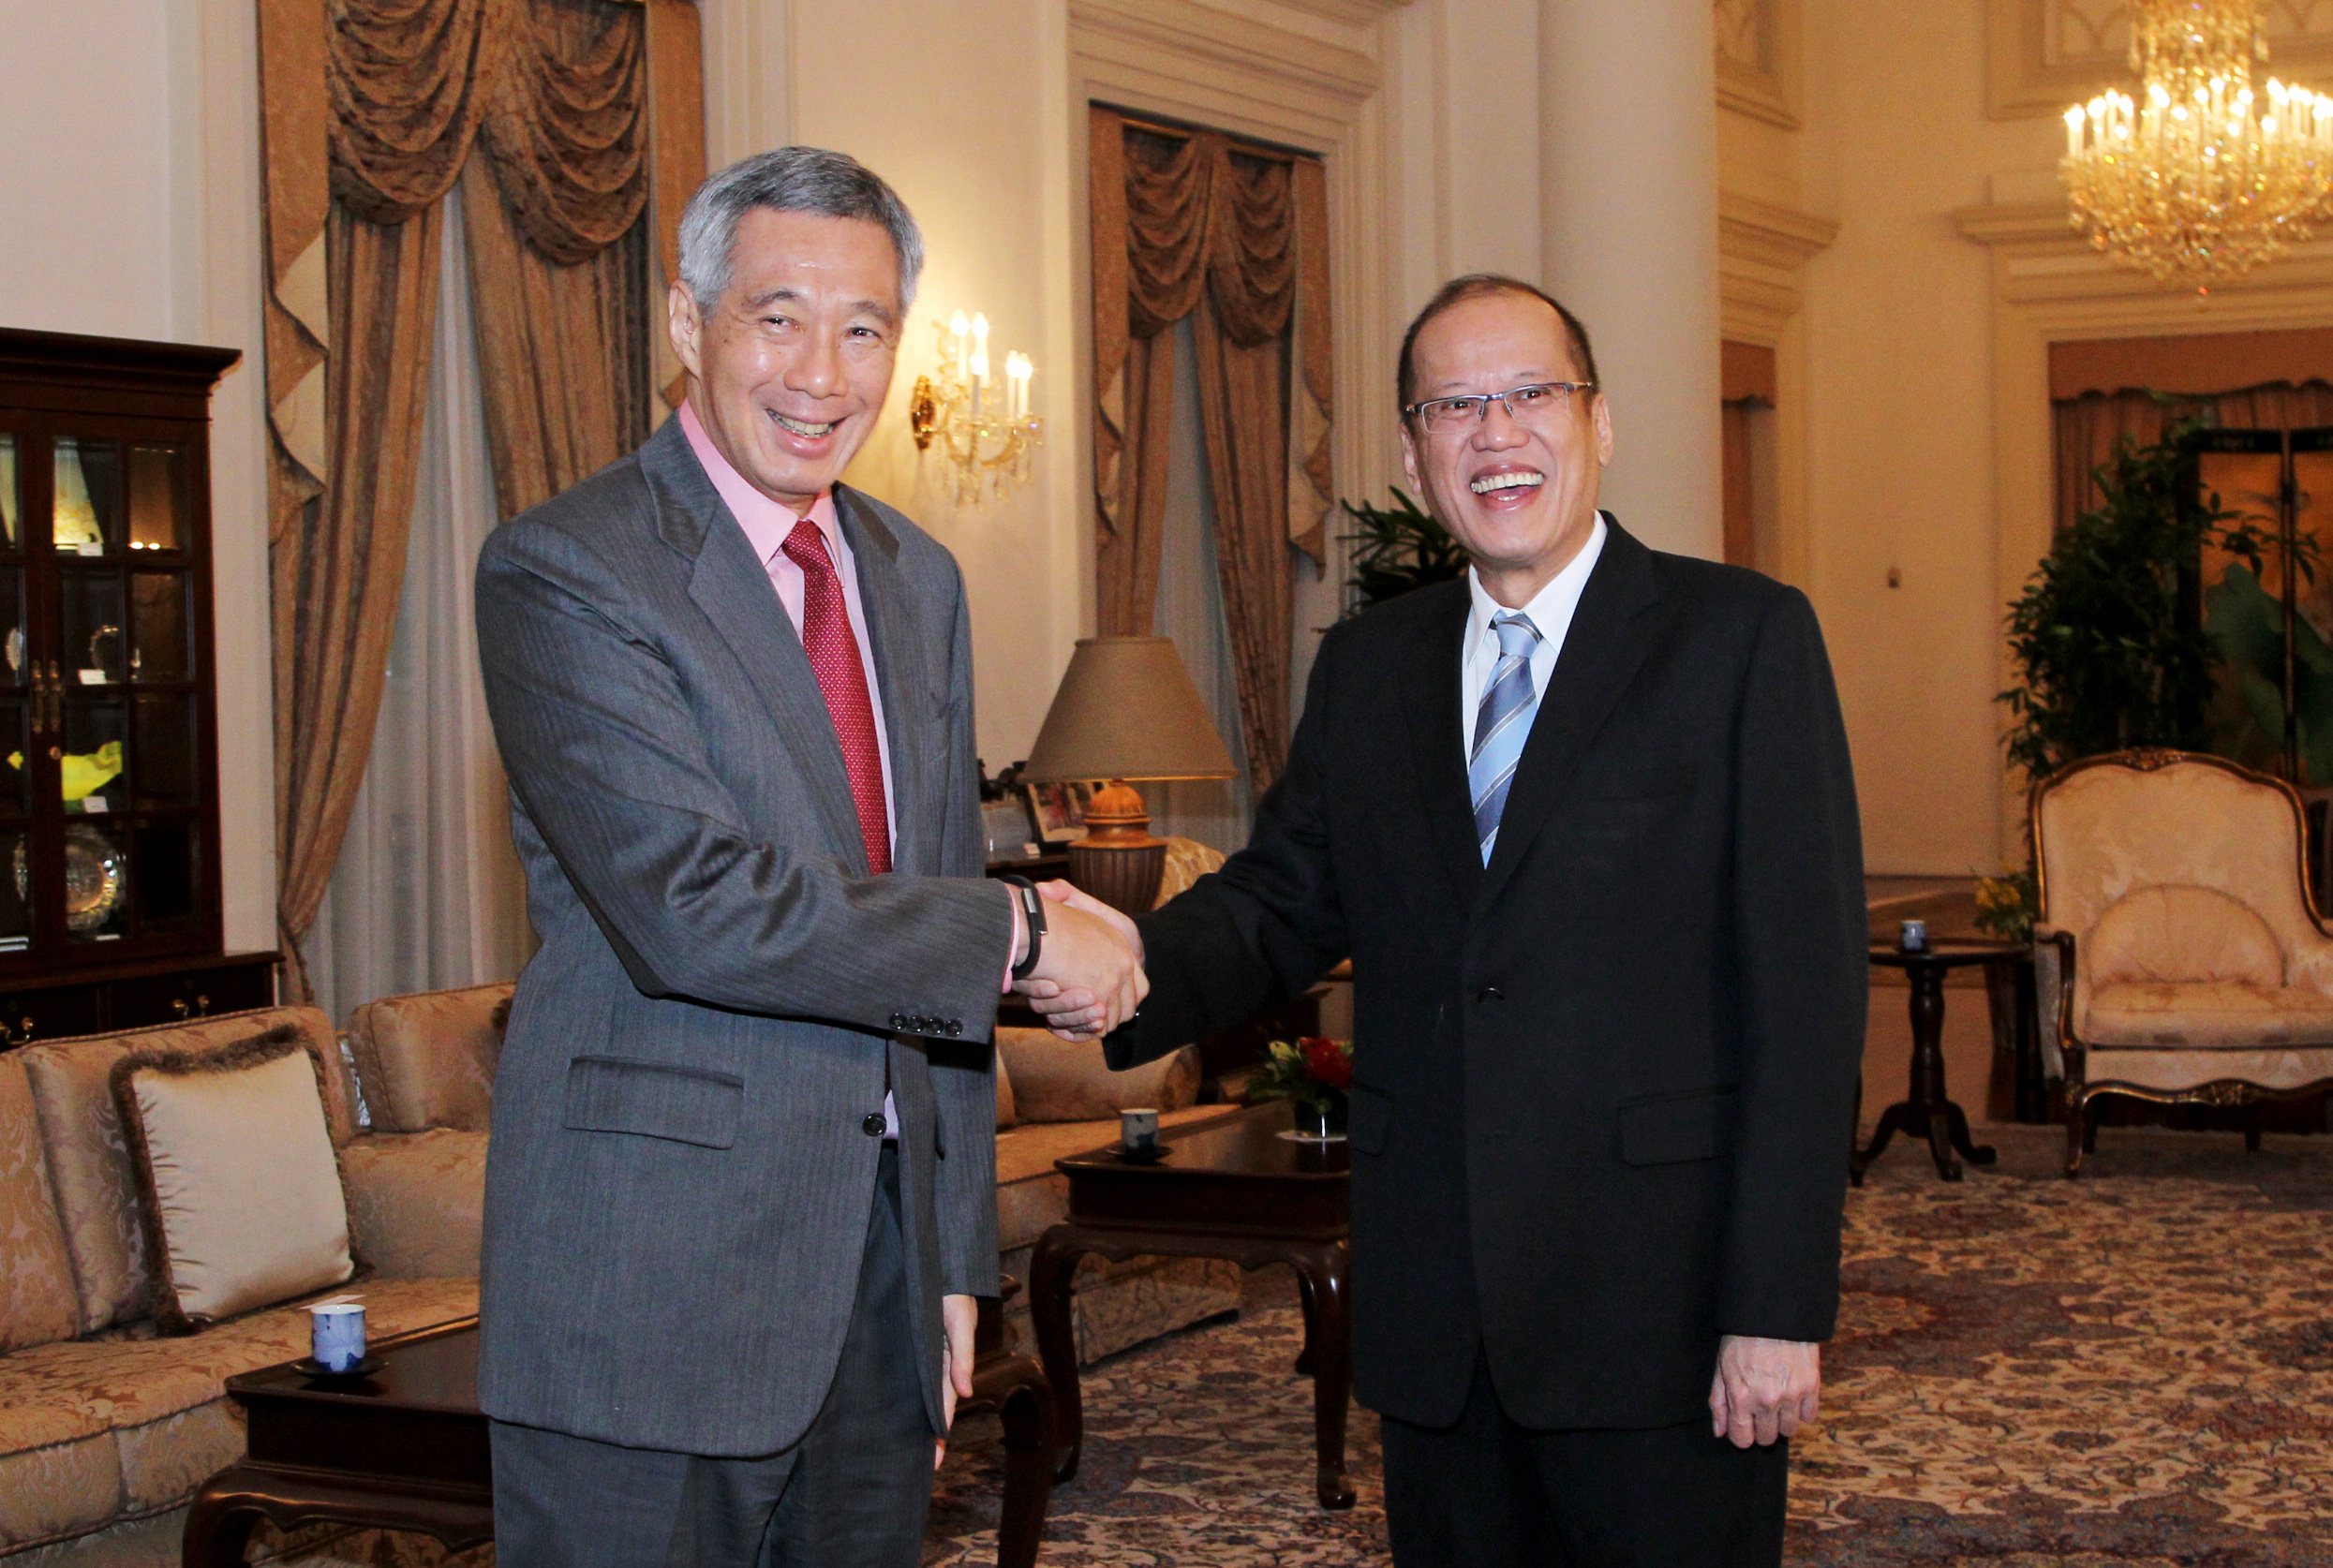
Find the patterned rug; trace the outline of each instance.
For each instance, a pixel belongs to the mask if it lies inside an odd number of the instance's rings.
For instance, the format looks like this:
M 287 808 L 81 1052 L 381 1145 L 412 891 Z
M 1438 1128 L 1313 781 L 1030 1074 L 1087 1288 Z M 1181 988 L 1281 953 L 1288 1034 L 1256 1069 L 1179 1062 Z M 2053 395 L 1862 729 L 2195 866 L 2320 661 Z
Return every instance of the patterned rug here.
M 2333 1138 L 2274 1138 L 2251 1157 L 2235 1136 L 2110 1129 L 2079 1183 L 2056 1175 L 2060 1144 L 2053 1130 L 1990 1127 L 2002 1161 L 1954 1186 L 1936 1181 L 1923 1150 L 1898 1143 L 1849 1206 L 1842 1335 L 1827 1354 L 1824 1416 L 1793 1457 L 1790 1561 L 1821 1568 L 2297 1568 L 2333 1563 Z M 1080 1476 L 1055 1494 L 1041 1564 L 1143 1568 L 1386 1563 L 1375 1417 L 1356 1409 L 1349 1451 L 1360 1506 L 1330 1515 L 1312 1501 L 1310 1383 L 1291 1373 L 1301 1333 L 1291 1285 L 1269 1273 L 1256 1277 L 1241 1315 L 1142 1346 L 1086 1371 L 1088 1438 Z M 939 1480 L 926 1565 L 992 1563 L 1000 1454 L 993 1428 L 968 1422 Z

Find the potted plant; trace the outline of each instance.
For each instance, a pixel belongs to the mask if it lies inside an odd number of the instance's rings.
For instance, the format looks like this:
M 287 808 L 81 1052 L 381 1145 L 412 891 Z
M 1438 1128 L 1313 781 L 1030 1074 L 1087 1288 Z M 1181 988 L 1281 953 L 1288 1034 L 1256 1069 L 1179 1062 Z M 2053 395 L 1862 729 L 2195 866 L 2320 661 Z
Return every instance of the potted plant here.
M 1282 1098 L 1293 1102 L 1297 1135 L 1320 1141 L 1339 1141 L 1345 1137 L 1349 1092 L 1352 1083 L 1352 1044 L 1321 1037 L 1300 1037 L 1297 1042 L 1271 1042 L 1266 1059 L 1249 1084 L 1244 1099 L 1251 1104 Z
M 1420 587 L 1463 576 L 1468 564 L 1463 547 L 1431 516 L 1399 487 L 1390 489 L 1395 504 L 1387 507 L 1341 501 L 1341 509 L 1359 525 L 1357 531 L 1341 537 L 1353 546 L 1353 574 L 1346 584 L 1353 592 L 1355 613 Z

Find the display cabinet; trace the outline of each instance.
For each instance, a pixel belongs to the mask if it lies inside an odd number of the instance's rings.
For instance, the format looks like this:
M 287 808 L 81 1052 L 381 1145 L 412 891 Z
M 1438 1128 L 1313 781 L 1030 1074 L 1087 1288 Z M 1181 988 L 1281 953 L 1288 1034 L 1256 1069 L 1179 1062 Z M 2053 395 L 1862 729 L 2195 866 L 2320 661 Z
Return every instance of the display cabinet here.
M 226 349 L 0 330 L 0 1043 L 73 1031 L 64 1021 L 102 1028 L 192 1012 L 202 990 L 173 991 L 172 959 L 191 973 L 215 967 L 222 955 L 208 472 L 209 400 L 214 382 L 239 356 Z M 156 1005 L 105 1006 L 97 991 L 69 1005 L 67 992 L 96 986 L 107 997 L 133 981 L 126 997 L 153 992 Z M 39 1019 L 17 1000 L 38 994 L 56 1023 Z

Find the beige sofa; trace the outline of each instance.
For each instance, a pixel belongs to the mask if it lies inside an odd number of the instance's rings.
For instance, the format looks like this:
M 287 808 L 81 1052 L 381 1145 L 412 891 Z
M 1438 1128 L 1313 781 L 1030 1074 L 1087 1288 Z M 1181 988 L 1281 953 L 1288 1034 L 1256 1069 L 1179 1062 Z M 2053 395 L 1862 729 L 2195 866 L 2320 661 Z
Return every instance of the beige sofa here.
M 457 1320 L 475 1313 L 478 1206 L 484 1137 L 448 1131 L 414 1137 L 361 1132 L 330 1020 L 312 1009 L 270 1009 L 172 1026 L 41 1043 L 0 1054 L 0 1559 L 14 1568 L 110 1568 L 176 1563 L 183 1505 L 204 1479 L 243 1453 L 243 1433 L 222 1379 L 305 1354 L 308 1320 L 296 1302 L 244 1316 L 186 1338 L 158 1338 L 149 1319 L 156 1283 L 136 1198 L 132 1165 L 107 1081 L 112 1062 L 134 1049 L 207 1049 L 290 1022 L 326 1066 L 326 1120 L 341 1160 L 355 1255 L 369 1272 L 357 1286 L 377 1339 Z

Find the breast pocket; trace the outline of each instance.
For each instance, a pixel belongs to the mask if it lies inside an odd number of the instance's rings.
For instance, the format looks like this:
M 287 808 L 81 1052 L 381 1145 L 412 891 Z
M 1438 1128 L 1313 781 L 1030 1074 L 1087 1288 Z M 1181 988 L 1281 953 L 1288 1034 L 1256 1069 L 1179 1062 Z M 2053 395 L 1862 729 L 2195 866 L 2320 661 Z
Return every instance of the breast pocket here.
M 632 1133 L 724 1150 L 735 1146 L 742 1109 L 743 1081 L 732 1074 L 630 1058 L 589 1055 L 572 1059 L 565 1090 L 563 1125 L 571 1130 Z

